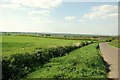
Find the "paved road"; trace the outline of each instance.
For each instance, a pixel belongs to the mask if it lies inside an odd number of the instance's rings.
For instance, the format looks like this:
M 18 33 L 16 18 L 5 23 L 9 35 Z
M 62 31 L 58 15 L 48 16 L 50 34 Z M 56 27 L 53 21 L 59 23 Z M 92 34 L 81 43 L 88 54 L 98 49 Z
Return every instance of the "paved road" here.
M 118 49 L 109 45 L 110 44 L 104 43 L 100 43 L 99 46 L 100 46 L 100 50 L 105 61 L 110 65 L 109 68 L 110 70 L 108 74 L 109 76 L 109 78 L 118 78 Z

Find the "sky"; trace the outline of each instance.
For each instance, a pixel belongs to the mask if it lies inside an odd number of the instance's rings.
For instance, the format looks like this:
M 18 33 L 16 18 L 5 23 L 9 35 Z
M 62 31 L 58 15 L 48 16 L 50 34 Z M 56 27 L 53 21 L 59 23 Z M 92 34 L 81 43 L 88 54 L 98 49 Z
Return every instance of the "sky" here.
M 40 32 L 59 33 L 63 33 L 82 34 L 88 34 L 107 35 L 118 35 L 118 18 L 117 20 L 118 14 L 118 3 L 116 2 L 64 2 L 60 0 L 0 0 L 0 31 L 3 32 Z

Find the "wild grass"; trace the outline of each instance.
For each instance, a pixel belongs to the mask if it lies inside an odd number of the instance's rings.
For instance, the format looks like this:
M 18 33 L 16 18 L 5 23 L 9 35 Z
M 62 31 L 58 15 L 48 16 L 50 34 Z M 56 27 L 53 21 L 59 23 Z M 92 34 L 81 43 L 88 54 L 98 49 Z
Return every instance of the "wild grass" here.
M 120 48 L 120 41 L 118 40 L 113 40 L 113 41 L 109 43 L 111 45 L 117 48 Z
M 67 55 L 72 51 L 78 48 L 80 48 L 87 45 L 93 43 L 89 41 L 90 42 L 82 42 L 82 43 L 78 45 L 79 44 L 75 45 L 67 46 L 52 48 L 40 49 L 38 52 L 38 50 L 31 54 L 28 53 L 24 54 L 15 54 L 7 57 L 3 57 L 2 63 L 3 71 L 2 76 L 3 74 L 3 79 L 19 79 L 26 76 L 29 73 L 35 70 L 37 68 L 35 67 L 40 67 L 44 65 L 47 62 L 49 62 L 49 60 L 56 57 L 60 57 L 66 55 Z
M 69 53 L 70 54 L 62 57 L 56 58 L 51 59 L 51 61 L 43 66 L 44 67 L 40 68 L 42 67 L 36 68 L 36 71 L 33 72 L 28 75 L 27 78 L 101 78 L 106 79 L 106 68 L 102 59 L 102 58 L 99 53 L 98 48 L 97 50 L 98 44 L 96 43 L 89 45 L 76 50 Z
M 4 79 L 19 79 L 27 76 L 27 78 L 106 78 L 106 68 L 101 57 L 97 48 L 98 48 L 98 44 L 96 43 L 89 45 L 87 45 L 91 43 L 87 42 L 84 42 L 84 40 L 68 40 L 60 39 L 44 38 L 40 37 L 22 36 L 2 36 L 2 45 L 3 61 L 2 59 L 3 72 L 2 74 Z M 82 44 L 78 46 L 78 43 L 80 43 Z

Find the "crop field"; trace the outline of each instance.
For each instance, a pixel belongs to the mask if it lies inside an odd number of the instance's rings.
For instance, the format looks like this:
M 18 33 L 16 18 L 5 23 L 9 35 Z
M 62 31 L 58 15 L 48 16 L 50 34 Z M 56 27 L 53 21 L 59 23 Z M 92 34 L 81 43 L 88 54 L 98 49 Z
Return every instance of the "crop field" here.
M 120 41 L 116 40 L 113 40 L 113 41 L 109 43 L 111 45 L 115 47 L 120 48 L 120 43 L 119 45 Z
M 46 48 L 50 47 L 63 46 L 71 45 L 76 43 L 80 43 L 80 40 L 68 40 L 54 39 L 46 38 L 36 37 L 22 36 L 2 36 L 2 43 L 3 47 L 2 45 L 3 56 L 8 56 L 13 54 L 24 53 L 32 53 L 32 51 L 36 50 L 34 49 Z
M 54 58 L 50 60 L 50 62 L 44 65 L 43 68 L 36 68 L 36 71 L 35 71 L 30 74 L 29 74 L 27 78 L 61 78 L 59 77 L 66 78 L 86 78 L 84 77 L 91 78 L 106 78 L 106 69 L 102 59 L 100 56 L 99 52 L 97 48 L 98 44 L 96 43 L 89 45 L 85 47 L 78 49 L 69 53 L 69 55 L 57 58 Z
M 109 80 L 118 79 L 118 50 L 120 50 L 120 37 L 118 34 L 118 30 L 117 26 L 118 22 L 117 15 L 118 11 L 117 9 L 119 4 L 116 2 L 111 2 L 113 3 L 107 1 L 99 3 L 100 2 L 94 2 L 91 0 L 85 0 L 85 2 L 78 1 L 72 2 L 61 0 L 0 0 L 0 14 L 2 14 L 0 18 L 0 57 L 0 76 L 1 80 L 46 80 L 46 79 L 50 80 Z
M 2 61 L 3 73 L 2 72 L 3 78 L 4 80 L 9 79 L 13 79 L 13 80 L 17 79 L 30 78 L 105 78 L 106 80 L 107 75 L 106 71 L 106 67 L 102 58 L 99 52 L 99 47 L 97 42 L 88 41 L 81 39 L 83 40 L 74 40 L 58 39 L 46 38 L 42 37 L 24 36 L 2 36 L 2 53 L 3 57 Z

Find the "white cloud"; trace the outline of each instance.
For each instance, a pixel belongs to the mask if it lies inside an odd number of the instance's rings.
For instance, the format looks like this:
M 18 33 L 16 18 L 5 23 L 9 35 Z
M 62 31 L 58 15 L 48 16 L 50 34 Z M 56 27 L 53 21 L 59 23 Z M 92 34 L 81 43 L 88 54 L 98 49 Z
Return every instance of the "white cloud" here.
M 9 8 L 16 9 L 22 7 L 20 5 L 16 4 L 12 4 L 6 3 L 8 4 L 0 4 L 0 8 Z
M 54 21 L 52 20 L 47 19 L 49 18 L 43 17 L 31 17 L 29 18 L 36 22 L 40 25 L 46 25 L 54 23 Z
M 101 11 L 104 12 L 102 11 L 107 12 L 116 12 L 118 10 L 118 6 L 112 5 L 104 5 L 100 6 L 96 6 L 91 8 L 91 11 Z
M 27 14 L 29 19 L 31 19 L 36 22 L 40 24 L 40 25 L 45 24 L 49 24 L 53 22 L 53 21 L 48 19 L 47 17 L 51 15 L 50 14 L 53 8 L 54 9 L 56 7 L 58 7 L 61 3 L 63 1 L 59 0 L 11 0 L 1 3 L 0 4 L 0 8 L 5 8 L 9 9 L 9 8 L 18 10 L 16 9 L 24 9 L 26 13 L 29 13 Z
M 40 25 L 44 25 L 47 24 L 47 25 L 52 23 L 55 22 L 47 18 L 50 16 L 51 11 L 50 10 L 46 10 L 42 9 L 44 10 L 35 10 L 28 12 L 28 17 L 35 22 L 36 22 Z
M 16 7 L 16 8 L 19 8 L 18 5 L 22 7 L 30 7 L 30 8 L 40 8 L 40 9 L 52 9 L 52 8 L 58 7 L 61 4 L 62 1 L 61 0 L 9 0 L 9 2 L 6 2 L 6 3 L 4 2 L 3 4 L 0 4 L 0 5 L 3 5 L 1 7 L 5 7 L 5 8 L 13 8 Z M 12 6 L 12 7 L 9 7 L 9 6 Z M 13 7 L 13 6 L 15 6 Z
M 85 19 L 81 19 L 77 22 L 83 22 L 84 20 Z
M 28 12 L 28 15 L 31 16 L 38 16 L 36 15 L 41 16 L 45 16 L 46 17 L 50 15 L 50 10 L 38 10 L 40 11 L 36 10 L 35 10 Z
M 13 3 L 21 5 L 30 7 L 39 8 L 49 9 L 55 7 L 57 7 L 61 2 L 61 0 L 12 0 L 12 4 Z
M 84 18 L 91 19 L 102 19 L 115 18 L 118 16 L 118 11 L 117 13 L 118 7 L 114 5 L 100 5 L 102 6 L 98 6 L 92 7 L 90 11 L 92 12 L 88 12 L 90 13 L 84 15 Z
M 67 21 L 71 21 L 75 20 L 75 16 L 66 16 L 65 19 Z

